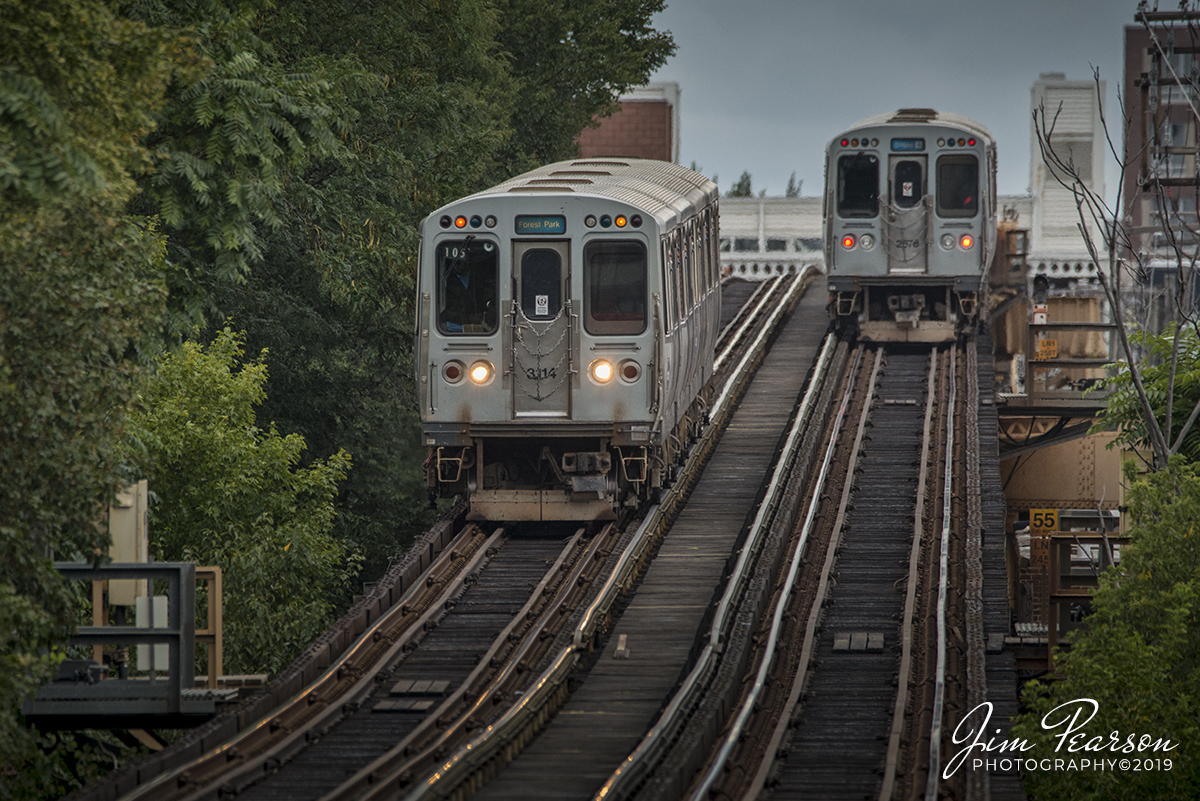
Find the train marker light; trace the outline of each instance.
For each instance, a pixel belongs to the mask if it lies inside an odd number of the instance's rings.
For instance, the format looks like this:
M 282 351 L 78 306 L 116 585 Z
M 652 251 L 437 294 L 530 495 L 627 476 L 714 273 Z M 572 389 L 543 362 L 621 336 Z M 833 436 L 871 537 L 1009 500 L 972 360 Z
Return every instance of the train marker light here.
M 856 238 L 852 235 L 849 234 L 842 237 L 841 242 L 843 248 L 847 250 L 851 249 L 855 246 L 856 242 Z
M 969 146 L 973 146 L 976 144 L 976 140 L 973 138 L 969 139 L 968 139 L 967 143 Z
M 873 248 L 874 244 L 874 237 L 870 234 L 864 234 L 860 236 L 859 243 L 864 250 L 869 250 Z
M 455 227 L 460 228 L 460 229 L 466 227 L 468 221 L 465 216 L 459 216 L 455 218 L 454 223 Z
M 643 223 L 643 218 L 639 215 L 633 215 L 630 219 L 630 224 L 635 228 L 640 228 Z
M 641 373 L 641 369 L 637 362 L 633 360 L 625 360 L 620 365 L 619 374 L 621 379 L 629 384 L 637 381 Z
M 471 380 L 478 385 L 483 385 L 489 382 L 494 374 L 494 369 L 490 362 L 484 360 L 480 360 L 472 364 L 469 373 Z
M 493 215 L 488 215 L 484 221 L 484 225 L 488 228 L 495 228 L 498 222 L 496 217 Z
M 440 218 L 439 223 L 442 228 L 449 228 L 452 223 L 451 216 L 445 215 Z
M 482 218 L 478 215 L 473 215 L 470 219 L 470 224 L 472 228 L 477 228 L 481 227 L 483 223 Z
M 450 361 L 445 364 L 443 368 L 443 375 L 447 382 L 454 384 L 460 382 L 465 373 L 465 367 L 460 361 Z
M 973 246 L 974 242 L 972 235 L 963 235 L 959 242 L 960 245 L 964 250 L 969 249 Z
M 613 366 L 609 361 L 602 359 L 597 359 L 590 364 L 589 369 L 589 374 L 596 383 L 603 384 L 609 383 L 615 375 L 615 371 Z
M 615 219 L 615 223 L 616 227 L 620 228 L 624 228 L 627 224 L 627 218 L 622 215 L 618 215 Z
M 953 249 L 955 242 L 955 238 L 953 234 L 946 233 L 942 236 L 940 242 L 943 249 L 948 250 Z
M 597 223 L 597 218 L 593 215 L 586 215 L 584 222 L 586 227 L 591 228 L 595 227 Z

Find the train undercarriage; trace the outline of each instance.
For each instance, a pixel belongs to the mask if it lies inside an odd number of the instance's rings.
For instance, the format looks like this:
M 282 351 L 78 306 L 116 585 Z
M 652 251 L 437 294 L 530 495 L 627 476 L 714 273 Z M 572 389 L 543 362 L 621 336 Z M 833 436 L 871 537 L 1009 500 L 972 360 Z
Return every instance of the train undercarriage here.
M 977 281 L 936 284 L 850 284 L 838 288 L 831 281 L 829 313 L 840 330 L 855 330 L 861 339 L 879 342 L 937 342 L 954 340 L 958 333 L 975 325 L 979 315 L 979 290 Z
M 697 402 L 665 439 L 648 425 L 624 424 L 565 426 L 566 431 L 539 431 L 532 426 L 516 433 L 512 426 L 475 424 L 458 428 L 451 443 L 430 448 L 424 467 L 427 488 L 431 501 L 439 497 L 465 496 L 469 503 L 468 519 L 499 521 L 599 521 L 616 519 L 623 508 L 638 507 L 671 485 L 692 444 L 698 438 L 706 421 L 705 405 Z

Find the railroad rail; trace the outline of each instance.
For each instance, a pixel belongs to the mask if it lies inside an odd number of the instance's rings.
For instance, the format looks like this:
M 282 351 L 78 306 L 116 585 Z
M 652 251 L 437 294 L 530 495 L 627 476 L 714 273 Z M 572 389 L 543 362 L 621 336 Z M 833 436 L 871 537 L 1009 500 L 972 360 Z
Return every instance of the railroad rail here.
M 959 508 L 979 486 L 966 487 L 965 465 L 978 437 L 963 434 L 977 423 L 973 348 L 930 349 L 922 354 L 859 348 L 841 381 L 844 391 L 830 428 L 820 468 L 811 472 L 804 520 L 797 523 L 785 550 L 743 550 L 742 579 L 730 582 L 719 605 L 709 642 L 725 646 L 702 655 L 647 737 L 596 794 L 595 798 L 755 798 L 766 789 L 774 798 L 871 796 L 879 799 L 937 797 L 947 695 L 960 713 L 969 698 L 984 698 L 978 499 L 971 510 Z M 971 615 L 951 601 L 950 586 L 964 586 L 957 565 L 974 565 L 966 596 Z M 716 635 L 725 617 L 736 617 L 747 636 L 743 648 Z M 798 417 L 774 482 L 784 482 L 802 426 Z M 696 736 L 696 723 L 716 717 L 724 722 L 720 736 Z M 745 589 L 753 576 L 771 588 L 766 605 Z M 956 522 L 966 519 L 975 536 L 972 546 Z M 968 651 L 969 671 L 947 648 Z M 701 772 L 694 769 L 700 750 L 711 755 Z M 954 797 L 964 797 L 962 786 L 950 787 Z M 758 558 L 757 574 L 748 568 Z
M 471 787 L 497 770 L 529 740 L 568 694 L 567 680 L 612 621 L 615 606 L 653 556 L 658 541 L 682 506 L 697 474 L 716 443 L 780 323 L 802 295 L 806 279 L 779 279 L 756 290 L 752 303 L 723 331 L 719 375 L 722 385 L 709 413 L 710 421 L 680 479 L 639 525 L 545 535 L 561 549 L 538 578 L 525 580 L 523 605 L 485 636 L 491 644 L 457 642 L 447 647 L 462 654 L 486 653 L 445 695 L 412 704 L 411 689 L 401 690 L 405 664 L 415 664 L 416 656 L 436 650 L 440 638 L 471 604 L 488 604 L 481 585 L 524 537 L 494 524 L 463 525 L 459 508 L 441 522 L 440 552 L 420 581 L 395 594 L 390 607 L 376 601 L 371 621 L 318 673 L 308 669 L 284 703 L 251 719 L 245 709 L 234 724 L 227 720 L 169 764 L 159 756 L 157 769 L 118 775 L 76 794 L 79 798 L 172 799 L 289 797 L 298 782 L 310 798 L 383 798 L 401 789 L 443 797 Z M 405 717 L 377 711 L 384 700 L 422 709 L 403 733 L 390 727 L 391 748 L 351 748 L 376 757 L 327 787 L 313 781 L 313 774 L 345 758 L 344 741 L 354 729 L 379 729 L 372 721 Z

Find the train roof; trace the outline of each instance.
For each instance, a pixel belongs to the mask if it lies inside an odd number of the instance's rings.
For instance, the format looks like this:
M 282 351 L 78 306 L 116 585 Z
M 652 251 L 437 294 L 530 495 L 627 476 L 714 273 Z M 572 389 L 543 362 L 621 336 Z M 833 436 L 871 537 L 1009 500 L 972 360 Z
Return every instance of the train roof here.
M 568 193 L 584 196 L 597 196 L 625 202 L 664 221 L 687 212 L 690 208 L 702 208 L 718 200 L 719 191 L 716 184 L 691 170 L 672 163 L 658 160 L 599 157 L 553 163 L 517 176 L 496 186 L 470 196 L 464 200 L 489 196 L 557 194 Z
M 921 108 L 909 108 L 867 117 L 850 126 L 843 134 L 866 127 L 875 127 L 891 123 L 902 124 L 939 124 L 960 128 L 990 140 L 994 140 L 989 131 L 981 124 L 965 116 L 949 112 L 940 112 L 933 109 Z

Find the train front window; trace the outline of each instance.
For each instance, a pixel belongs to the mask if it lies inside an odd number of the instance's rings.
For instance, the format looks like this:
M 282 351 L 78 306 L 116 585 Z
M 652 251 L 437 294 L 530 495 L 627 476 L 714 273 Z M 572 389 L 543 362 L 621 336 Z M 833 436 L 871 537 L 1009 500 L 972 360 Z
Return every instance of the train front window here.
M 879 159 L 873 155 L 861 153 L 841 156 L 838 161 L 837 190 L 837 209 L 839 217 L 848 218 L 868 218 L 877 216 L 879 205 Z
M 647 264 L 646 248 L 638 241 L 594 241 L 587 244 L 584 251 L 585 272 L 584 279 L 585 330 L 594 335 L 629 335 L 642 333 L 646 328 Z
M 895 206 L 899 208 L 911 208 L 920 203 L 925 194 L 921 163 L 913 160 L 902 160 L 896 162 L 894 166 L 892 199 Z
M 939 216 L 951 218 L 960 217 L 974 217 L 978 211 L 979 201 L 979 186 L 978 163 L 975 155 L 961 154 L 940 156 L 937 166 L 937 212 Z
M 521 259 L 521 308 L 525 316 L 532 320 L 544 320 L 556 317 L 562 304 L 561 295 L 561 257 L 556 251 L 539 249 L 526 251 Z
M 437 327 L 443 333 L 490 334 L 497 330 L 498 318 L 498 248 L 494 242 L 469 237 L 465 240 L 447 241 L 439 244 L 436 251 L 437 299 Z

